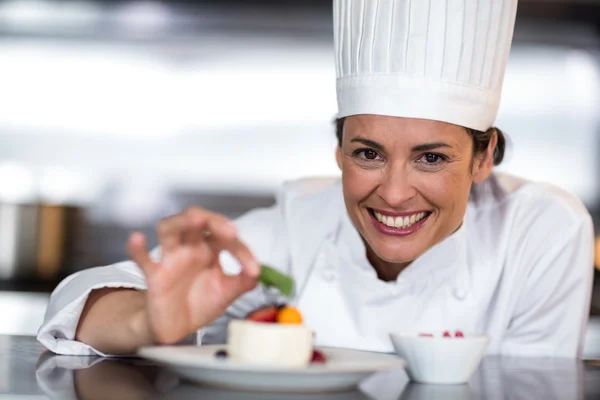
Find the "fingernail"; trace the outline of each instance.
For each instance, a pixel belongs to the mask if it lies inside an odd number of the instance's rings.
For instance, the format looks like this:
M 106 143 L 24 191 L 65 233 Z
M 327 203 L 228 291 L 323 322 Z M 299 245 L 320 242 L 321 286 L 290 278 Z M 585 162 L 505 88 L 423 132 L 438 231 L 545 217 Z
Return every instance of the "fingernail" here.
M 255 260 L 249 264 L 249 271 L 251 275 L 256 276 L 260 275 L 261 269 L 261 267 L 259 263 Z

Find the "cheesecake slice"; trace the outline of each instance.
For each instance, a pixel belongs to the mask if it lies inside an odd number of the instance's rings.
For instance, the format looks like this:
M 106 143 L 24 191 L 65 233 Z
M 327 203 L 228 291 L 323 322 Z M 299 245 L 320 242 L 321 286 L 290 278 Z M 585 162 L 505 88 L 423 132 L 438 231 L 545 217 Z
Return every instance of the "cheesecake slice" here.
M 312 341 L 312 330 L 302 324 L 286 324 L 257 322 L 250 320 L 233 320 L 229 323 L 228 332 L 228 357 L 233 360 L 259 365 L 283 367 L 303 367 L 309 364 L 313 355 Z

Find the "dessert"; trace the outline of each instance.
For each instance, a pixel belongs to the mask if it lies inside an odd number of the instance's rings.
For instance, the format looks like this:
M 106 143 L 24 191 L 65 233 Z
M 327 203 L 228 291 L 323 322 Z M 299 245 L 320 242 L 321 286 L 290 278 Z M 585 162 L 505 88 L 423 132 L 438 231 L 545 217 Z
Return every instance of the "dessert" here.
M 230 358 L 239 361 L 272 366 L 291 367 L 299 367 L 307 365 L 310 361 L 312 356 L 312 332 L 307 326 L 299 325 L 258 322 L 247 320 L 234 320 L 229 324 L 228 353 Z
M 228 332 L 228 349 L 226 355 L 233 360 L 260 365 L 284 367 L 303 367 L 311 362 L 322 363 L 326 360 L 325 355 L 317 351 L 313 351 L 313 332 L 308 326 L 304 325 L 301 313 L 294 306 L 284 304 L 266 306 L 250 312 L 244 320 L 234 320 L 229 323 Z M 293 293 L 293 281 L 288 277 L 264 265 L 258 282 L 267 287 L 274 287 L 287 297 Z

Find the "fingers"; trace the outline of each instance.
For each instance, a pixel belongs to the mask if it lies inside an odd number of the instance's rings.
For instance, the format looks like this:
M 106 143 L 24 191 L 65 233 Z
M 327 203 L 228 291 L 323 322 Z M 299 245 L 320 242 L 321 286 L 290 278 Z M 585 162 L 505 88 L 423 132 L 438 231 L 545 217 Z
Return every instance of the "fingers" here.
M 192 246 L 196 252 L 204 252 L 208 249 L 212 249 L 213 254 L 198 255 L 197 259 L 201 260 L 214 258 L 222 250 L 228 250 L 242 264 L 242 273 L 254 279 L 260 274 L 260 265 L 250 250 L 239 240 L 236 229 L 232 222 L 222 215 L 199 208 L 190 208 L 180 214 L 165 219 L 158 225 L 159 242 L 164 254 L 174 251 L 180 246 Z
M 165 253 L 173 251 L 182 245 L 194 245 L 206 239 L 205 233 L 210 230 L 212 234 L 229 234 L 227 227 L 226 219 L 206 210 L 199 208 L 190 208 L 179 214 L 161 220 L 157 228 L 159 244 Z M 212 223 L 208 221 L 218 219 L 223 220 L 218 223 Z
M 191 209 L 186 212 L 195 221 L 193 227 L 201 231 L 210 233 L 209 237 L 202 236 L 201 241 L 205 241 L 212 247 L 216 254 L 223 250 L 227 250 L 239 261 L 242 266 L 242 274 L 243 274 L 255 280 L 260 273 L 260 266 L 254 255 L 246 245 L 240 241 L 235 227 L 233 223 L 223 216 L 218 214 L 196 209 Z
M 188 222 L 183 214 L 180 214 L 163 219 L 159 223 L 157 229 L 159 244 L 163 253 L 168 253 L 173 251 L 182 243 L 183 233 L 185 232 Z
M 189 208 L 185 213 L 191 222 L 191 227 L 197 234 L 194 238 L 197 240 L 219 240 L 235 238 L 237 237 L 237 231 L 232 222 L 222 215 L 198 208 Z M 210 236 L 206 236 L 207 232 Z
M 227 302 L 232 302 L 233 301 L 243 294 L 255 288 L 257 284 L 256 276 L 255 278 L 243 273 L 238 275 L 223 275 L 223 291 L 228 297 Z
M 152 273 L 156 267 L 156 264 L 151 260 L 150 256 L 146 247 L 146 241 L 145 237 L 142 233 L 138 232 L 133 232 L 130 236 L 128 241 L 127 248 L 129 254 L 132 260 L 141 268 L 145 275 L 148 275 Z
M 256 280 L 260 273 L 260 265 L 256 258 L 249 248 L 236 237 L 230 238 L 215 238 L 211 243 L 214 248 L 221 250 L 226 250 L 234 257 L 238 260 L 242 267 L 241 274 L 252 279 Z

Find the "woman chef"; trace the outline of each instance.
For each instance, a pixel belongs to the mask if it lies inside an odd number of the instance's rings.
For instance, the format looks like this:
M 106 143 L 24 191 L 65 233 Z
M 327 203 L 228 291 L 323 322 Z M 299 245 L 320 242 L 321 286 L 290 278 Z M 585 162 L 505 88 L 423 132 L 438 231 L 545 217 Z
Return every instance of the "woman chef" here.
M 196 333 L 199 343 L 223 342 L 228 319 L 239 318 L 270 300 L 256 282 L 262 262 L 289 273 L 296 281 L 296 302 L 309 326 L 316 331 L 317 344 L 378 351 L 393 351 L 387 334 L 392 330 L 410 329 L 423 332 L 455 329 L 488 333 L 491 338 L 488 354 L 577 357 L 580 353 L 588 314 L 592 277 L 592 221 L 582 203 L 558 188 L 491 172 L 494 164 L 501 161 L 505 144 L 501 132 L 492 127 L 499 104 L 502 82 L 510 48 L 517 5 L 517 0 L 386 1 L 334 0 L 335 53 L 339 112 L 337 162 L 342 172 L 342 179 L 303 180 L 285 185 L 274 207 L 252 211 L 231 224 L 224 216 L 194 207 L 158 223 L 159 249 L 148 255 L 143 235 L 134 233 L 127 244 L 132 261 L 83 271 L 66 278 L 53 293 L 38 338 L 52 352 L 75 355 L 132 353 L 142 345 L 179 342 Z

